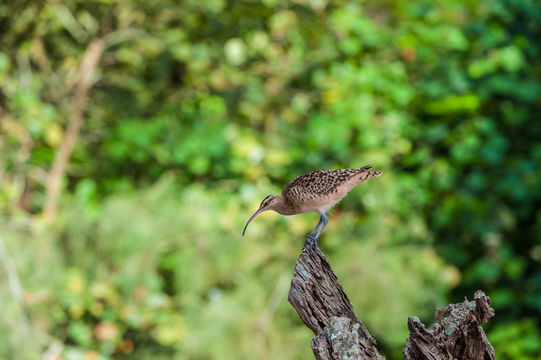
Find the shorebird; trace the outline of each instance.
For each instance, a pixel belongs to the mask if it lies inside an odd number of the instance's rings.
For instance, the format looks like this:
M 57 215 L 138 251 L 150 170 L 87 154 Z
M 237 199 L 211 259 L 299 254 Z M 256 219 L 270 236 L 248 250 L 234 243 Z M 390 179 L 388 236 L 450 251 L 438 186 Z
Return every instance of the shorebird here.
M 310 212 L 316 212 L 320 214 L 320 219 L 313 231 L 307 237 L 306 241 L 310 241 L 311 248 L 317 248 L 318 240 L 323 229 L 327 225 L 328 219 L 325 213 L 333 206 L 349 193 L 349 191 L 367 179 L 381 176 L 381 172 L 372 172 L 367 170 L 373 167 L 369 165 L 355 169 L 317 170 L 299 176 L 288 183 L 280 195 L 269 195 L 263 199 L 258 210 L 252 216 L 245 225 L 242 235 L 244 236 L 248 225 L 258 214 L 268 210 L 273 210 L 283 215 L 293 215 Z

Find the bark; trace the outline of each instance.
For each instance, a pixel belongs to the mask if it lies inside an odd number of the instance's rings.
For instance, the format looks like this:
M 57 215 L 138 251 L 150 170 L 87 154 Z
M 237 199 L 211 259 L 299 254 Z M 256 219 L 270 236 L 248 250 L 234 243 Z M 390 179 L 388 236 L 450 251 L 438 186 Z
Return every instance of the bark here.
M 353 307 L 323 253 L 318 248 L 313 252 L 306 245 L 296 263 L 288 299 L 303 321 L 316 335 L 311 341 L 312 349 L 317 360 L 350 360 L 383 359 L 376 347 L 376 342 L 354 312 Z M 405 360 L 423 359 L 470 359 L 491 360 L 495 359 L 494 351 L 480 325 L 488 321 L 494 315 L 490 299 L 481 291 L 476 291 L 473 301 L 450 305 L 436 310 L 436 322 L 427 329 L 416 317 L 409 317 L 408 324 L 410 334 L 403 352 Z
M 417 317 L 409 317 L 408 324 L 410 334 L 403 352 L 405 360 L 424 359 L 472 359 L 495 360 L 495 353 L 481 326 L 494 316 L 494 310 L 490 307 L 491 299 L 478 289 L 474 295 L 474 300 L 450 305 L 445 308 L 436 309 L 435 323 L 426 329 Z
M 343 290 L 323 253 L 318 248 L 313 252 L 306 245 L 297 261 L 288 299 L 304 322 L 316 335 L 312 340 L 312 349 L 317 360 L 338 359 L 383 359 L 376 348 L 376 342 L 362 323 L 354 313 L 352 304 Z

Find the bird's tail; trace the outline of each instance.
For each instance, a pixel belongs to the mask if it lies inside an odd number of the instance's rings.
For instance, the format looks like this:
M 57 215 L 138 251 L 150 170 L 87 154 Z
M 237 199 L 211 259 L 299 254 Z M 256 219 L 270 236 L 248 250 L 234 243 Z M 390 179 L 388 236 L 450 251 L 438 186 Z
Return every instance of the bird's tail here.
M 363 181 L 368 179 L 378 177 L 382 175 L 382 172 L 378 171 L 372 171 L 374 172 L 369 171 L 367 172 L 365 172 L 361 173 L 361 178 Z
M 361 182 L 371 178 L 377 177 L 381 176 L 382 172 L 378 171 L 366 171 L 371 168 L 373 167 L 370 164 L 359 169 L 360 170 L 361 170 L 360 178 Z

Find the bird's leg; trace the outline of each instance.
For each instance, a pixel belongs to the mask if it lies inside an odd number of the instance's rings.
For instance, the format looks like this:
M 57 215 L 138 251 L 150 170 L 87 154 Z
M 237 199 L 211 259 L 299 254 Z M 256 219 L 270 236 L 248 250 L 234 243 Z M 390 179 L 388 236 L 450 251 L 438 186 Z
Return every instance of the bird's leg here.
M 308 236 L 311 238 L 313 238 L 316 233 L 316 232 L 318 228 L 323 222 L 324 221 L 323 216 L 320 216 L 319 222 L 318 222 L 316 226 L 313 230 Z
M 326 225 L 328 221 L 328 220 L 327 216 L 323 213 L 321 213 L 320 221 L 318 223 L 312 233 L 307 236 L 307 238 L 306 242 L 307 242 L 309 238 L 311 240 L 310 245 L 314 251 L 317 247 L 318 240 L 321 233 L 321 232 Z M 319 229 L 314 238 L 314 233 L 315 233 L 318 227 L 319 227 Z
M 315 237 L 316 243 L 317 246 L 317 240 L 318 240 L 321 233 L 324 228 L 328 222 L 328 220 L 327 216 L 323 213 L 321 213 L 321 218 L 323 221 L 323 223 L 320 228 Z
M 306 238 L 305 245 L 307 244 L 312 245 L 314 240 L 314 235 L 315 235 L 317 230 L 319 227 L 323 222 L 324 221 L 321 215 L 319 221 L 316 226 L 313 230 Z

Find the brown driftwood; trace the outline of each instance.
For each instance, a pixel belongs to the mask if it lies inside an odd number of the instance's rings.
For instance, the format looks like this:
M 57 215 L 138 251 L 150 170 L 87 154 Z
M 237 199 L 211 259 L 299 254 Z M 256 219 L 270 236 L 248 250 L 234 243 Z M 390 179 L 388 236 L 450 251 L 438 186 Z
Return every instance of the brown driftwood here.
M 306 325 L 316 334 L 311 343 L 316 360 L 350 360 L 383 359 L 382 355 L 377 351 L 376 342 L 354 312 L 352 305 L 342 288 L 323 253 L 318 248 L 313 252 L 306 245 L 296 263 L 288 299 Z M 480 325 L 488 321 L 494 314 L 490 300 L 482 291 L 476 291 L 474 301 L 450 305 L 436 310 L 436 322 L 427 329 L 416 317 L 409 317 L 408 324 L 410 334 L 403 352 L 405 360 L 471 359 L 490 360 L 495 359 L 494 351 Z

